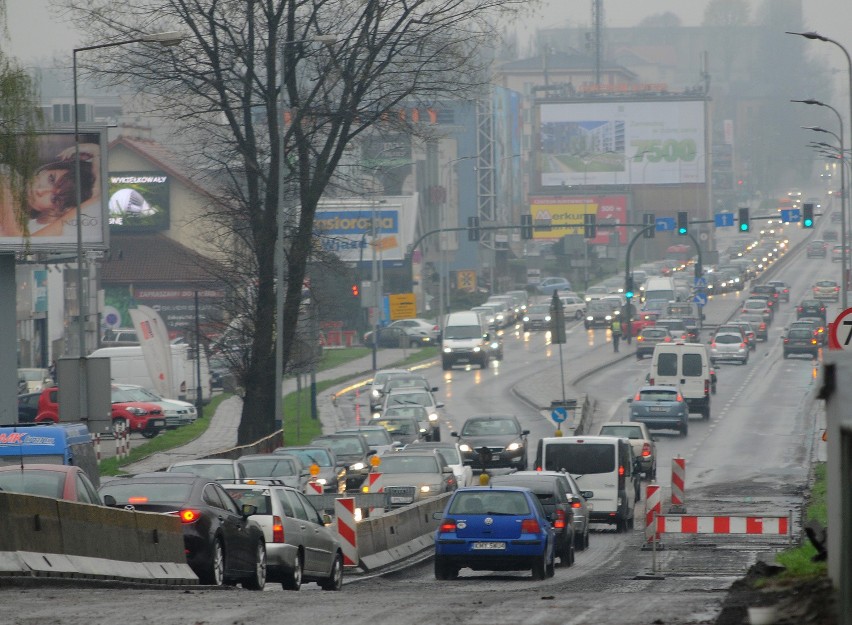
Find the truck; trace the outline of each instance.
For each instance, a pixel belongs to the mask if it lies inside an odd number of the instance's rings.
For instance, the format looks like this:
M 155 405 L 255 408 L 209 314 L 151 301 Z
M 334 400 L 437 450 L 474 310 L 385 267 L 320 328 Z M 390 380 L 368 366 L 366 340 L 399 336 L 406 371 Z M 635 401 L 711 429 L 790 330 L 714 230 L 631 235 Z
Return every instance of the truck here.
M 91 435 L 86 425 L 82 423 L 50 423 L 40 424 L 20 424 L 0 426 L 0 466 L 32 464 L 48 464 L 75 465 L 81 467 L 96 487 L 99 486 L 100 476 L 96 455 Z
M 89 357 L 106 357 L 110 359 L 111 382 L 119 384 L 132 384 L 156 391 L 158 387 L 151 378 L 141 346 L 124 346 L 100 348 L 91 353 Z M 167 397 L 187 401 L 195 401 L 197 394 L 197 366 L 194 354 L 186 344 L 170 344 L 173 376 L 173 388 L 163 394 Z M 206 356 L 202 354 L 200 363 L 202 400 L 205 404 L 211 400 L 211 390 L 209 366 Z

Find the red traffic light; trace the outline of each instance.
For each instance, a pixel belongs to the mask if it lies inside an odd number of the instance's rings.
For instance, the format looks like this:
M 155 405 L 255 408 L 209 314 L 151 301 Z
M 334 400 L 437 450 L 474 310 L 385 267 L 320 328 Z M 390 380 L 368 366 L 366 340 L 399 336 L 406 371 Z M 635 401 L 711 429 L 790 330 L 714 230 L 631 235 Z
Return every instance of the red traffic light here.
M 358 297 L 360 294 L 360 290 L 358 285 L 356 284 L 352 284 L 351 289 L 351 293 L 353 297 Z

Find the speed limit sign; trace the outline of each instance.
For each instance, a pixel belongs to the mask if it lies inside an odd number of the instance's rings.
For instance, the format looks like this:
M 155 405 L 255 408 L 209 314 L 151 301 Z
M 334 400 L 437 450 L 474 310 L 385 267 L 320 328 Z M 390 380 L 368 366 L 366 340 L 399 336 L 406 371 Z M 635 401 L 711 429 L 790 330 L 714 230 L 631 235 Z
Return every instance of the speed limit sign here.
M 829 336 L 828 347 L 832 350 L 848 350 L 852 351 L 852 308 L 848 308 L 840 313 L 836 318 L 829 326 Z

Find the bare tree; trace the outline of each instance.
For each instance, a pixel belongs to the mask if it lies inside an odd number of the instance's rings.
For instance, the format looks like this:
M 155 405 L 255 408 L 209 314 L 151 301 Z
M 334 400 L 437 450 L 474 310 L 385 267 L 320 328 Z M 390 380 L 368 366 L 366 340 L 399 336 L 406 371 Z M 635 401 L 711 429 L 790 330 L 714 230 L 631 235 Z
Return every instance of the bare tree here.
M 244 443 L 273 432 L 275 353 L 275 254 L 279 219 L 285 220 L 286 296 L 279 329 L 283 334 L 285 363 L 289 360 L 298 321 L 306 268 L 314 253 L 316 208 L 349 144 L 368 129 L 393 124 L 417 133 L 419 125 L 397 114 L 404 105 L 469 96 L 488 79 L 480 47 L 496 44 L 495 21 L 500 14 L 524 7 L 524 0 L 150 0 L 119 4 L 111 0 L 58 0 L 71 9 L 74 20 L 97 41 L 138 37 L 141 31 L 182 30 L 190 39 L 169 51 L 138 46 L 98 58 L 90 67 L 108 82 L 134 84 L 157 103 L 157 111 L 179 121 L 179 128 L 208 172 L 215 172 L 217 202 L 209 208 L 210 225 L 237 276 L 250 279 L 241 286 L 252 314 L 245 320 L 250 342 L 244 380 L 246 392 L 238 441 Z

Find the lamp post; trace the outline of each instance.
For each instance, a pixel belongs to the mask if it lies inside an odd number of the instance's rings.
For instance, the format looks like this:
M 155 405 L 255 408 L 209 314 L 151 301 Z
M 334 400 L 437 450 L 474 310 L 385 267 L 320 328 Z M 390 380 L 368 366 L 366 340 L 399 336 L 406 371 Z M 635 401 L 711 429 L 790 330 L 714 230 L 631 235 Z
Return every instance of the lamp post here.
M 156 43 L 166 47 L 180 44 L 184 37 L 182 33 L 173 31 L 142 35 L 136 38 L 76 48 L 72 49 L 73 120 L 75 165 L 74 169 L 76 214 L 76 250 L 77 278 L 76 291 L 78 306 L 78 418 L 88 418 L 88 374 L 85 333 L 85 321 L 88 315 L 88 303 L 84 298 L 83 275 L 84 255 L 83 246 L 81 181 L 79 139 L 77 60 L 78 53 L 139 43 Z
M 847 237 L 847 213 L 845 205 L 845 198 L 847 194 L 846 184 L 845 167 L 841 166 L 841 200 L 840 204 L 841 218 L 841 245 L 842 249 L 841 254 L 841 301 L 842 309 L 845 310 L 848 306 L 848 291 L 847 268 L 848 264 Z M 838 140 L 841 157 L 845 154 L 843 136 L 843 125 L 842 118 L 837 110 L 830 106 L 814 100 L 810 101 L 800 101 L 808 104 L 812 103 L 827 107 L 834 111 L 838 118 L 840 129 L 840 135 L 821 127 L 813 126 L 807 126 L 802 128 L 818 132 L 829 134 Z

